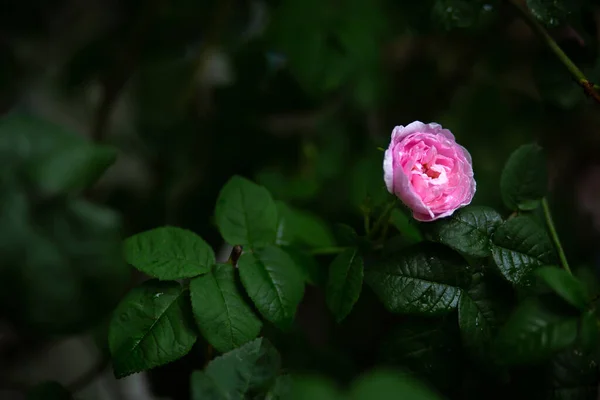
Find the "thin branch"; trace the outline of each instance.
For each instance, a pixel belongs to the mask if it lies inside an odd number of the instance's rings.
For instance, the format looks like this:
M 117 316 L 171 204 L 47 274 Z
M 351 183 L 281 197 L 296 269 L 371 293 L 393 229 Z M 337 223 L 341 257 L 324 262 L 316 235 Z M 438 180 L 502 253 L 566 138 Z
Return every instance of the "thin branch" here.
M 558 252 L 561 263 L 564 269 L 571 274 L 572 273 L 570 268 L 565 254 L 558 236 L 551 214 L 548 203 L 546 198 L 542 198 L 542 204 L 543 210 L 547 225 L 551 235 L 553 241 Z

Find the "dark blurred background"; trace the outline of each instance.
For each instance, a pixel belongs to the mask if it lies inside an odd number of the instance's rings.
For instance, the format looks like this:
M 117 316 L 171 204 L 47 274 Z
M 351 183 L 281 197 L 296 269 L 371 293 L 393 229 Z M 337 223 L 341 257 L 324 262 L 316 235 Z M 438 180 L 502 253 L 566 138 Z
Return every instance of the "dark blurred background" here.
M 24 113 L 96 143 L 111 144 L 120 150 L 117 161 L 92 190 L 84 194 L 87 202 L 103 209 L 72 209 L 62 203 L 32 214 L 36 234 L 45 229 L 47 241 L 27 238 L 18 258 L 14 254 L 12 217 L 19 213 L 14 184 L 3 179 L 0 257 L 20 267 L 26 256 L 28 274 L 16 291 L 9 275 L 1 275 L 0 334 L 0 391 L 17 397 L 24 385 L 56 378 L 92 399 L 151 398 L 123 384 L 116 386 L 105 360 L 106 317 L 127 288 L 139 281 L 126 266 L 101 259 L 114 239 L 166 224 L 192 229 L 227 255 L 211 217 L 220 186 L 233 174 L 245 175 L 268 188 L 276 198 L 319 215 L 330 224 L 342 222 L 361 229 L 365 193 L 385 197 L 381 171 L 382 153 L 393 127 L 417 120 L 442 123 L 472 154 L 478 190 L 473 203 L 496 207 L 505 213 L 499 193 L 499 176 L 507 156 L 520 144 L 538 140 L 548 151 L 552 193 L 550 203 L 571 264 L 595 267 L 599 257 L 597 244 L 600 229 L 600 106 L 587 97 L 568 72 L 505 0 L 488 0 L 3 0 L 0 5 L 0 113 Z M 277 342 L 289 368 L 329 373 L 344 381 L 375 361 L 379 325 L 365 322 L 366 315 L 379 308 L 366 290 L 350 319 L 338 328 L 324 306 L 322 287 L 309 287 L 294 332 Z M 600 3 L 583 0 L 543 2 L 527 0 L 527 5 L 542 20 L 558 43 L 591 80 L 600 81 Z M 140 387 L 159 396 L 187 399 L 190 370 L 204 366 L 203 343 L 185 359 L 150 372 Z M 50 274 L 47 258 L 56 246 L 63 255 L 71 251 L 65 243 L 84 236 L 95 250 L 79 262 L 110 262 L 112 272 L 80 280 L 78 267 Z M 42 140 L 22 133 L 31 147 Z M 75 225 L 64 231 L 55 227 L 72 220 Z M 76 282 L 61 290 L 55 280 Z M 8 149 L 15 154 L 26 150 L 19 146 Z

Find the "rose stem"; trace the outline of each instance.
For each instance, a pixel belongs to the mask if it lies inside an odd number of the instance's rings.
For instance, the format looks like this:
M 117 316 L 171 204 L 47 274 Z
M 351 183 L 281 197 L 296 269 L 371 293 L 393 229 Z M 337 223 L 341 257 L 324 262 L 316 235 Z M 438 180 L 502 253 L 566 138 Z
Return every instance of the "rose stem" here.
M 373 228 L 368 236 L 368 238 L 372 238 L 378 231 L 382 226 L 383 224 L 388 222 L 389 220 L 390 215 L 396 204 L 396 200 L 393 200 L 392 202 L 388 204 L 384 211 L 381 214 L 375 223 L 373 227 Z
M 542 38 L 553 52 L 569 71 L 578 84 L 584 89 L 585 93 L 593 98 L 596 102 L 600 103 L 600 94 L 595 90 L 599 87 L 590 82 L 585 75 L 571 60 L 564 52 L 541 24 L 537 21 L 533 15 L 520 4 L 519 5 L 518 0 L 508 0 L 519 12 L 521 15 L 535 32 Z
M 548 204 L 547 199 L 544 197 L 542 200 L 542 205 L 547 225 L 551 235 L 553 241 L 558 252 L 561 263 L 564 269 L 570 274 L 572 274 L 571 270 L 568 263 L 557 233 L 554 224 Z

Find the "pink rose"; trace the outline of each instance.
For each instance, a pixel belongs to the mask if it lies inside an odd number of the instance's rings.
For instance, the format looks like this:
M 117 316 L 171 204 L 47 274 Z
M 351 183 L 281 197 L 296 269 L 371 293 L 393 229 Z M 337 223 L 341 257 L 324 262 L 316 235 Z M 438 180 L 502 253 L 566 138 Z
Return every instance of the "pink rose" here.
M 384 158 L 384 178 L 388 191 L 402 200 L 413 212 L 413 217 L 420 221 L 431 221 L 452 215 L 455 210 L 470 203 L 476 190 L 471 157 L 467 150 L 455 142 L 453 134 L 436 123 L 424 124 L 418 120 L 408 125 L 395 127 L 391 136 L 391 141 Z

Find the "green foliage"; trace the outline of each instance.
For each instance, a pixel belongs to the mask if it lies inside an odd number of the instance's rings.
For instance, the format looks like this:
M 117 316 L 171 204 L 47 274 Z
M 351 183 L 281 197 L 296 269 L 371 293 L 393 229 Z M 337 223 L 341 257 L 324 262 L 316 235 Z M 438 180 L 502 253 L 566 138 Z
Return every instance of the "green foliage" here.
M 432 9 L 433 19 L 441 24 L 445 29 L 450 30 L 456 28 L 473 28 L 488 23 L 491 18 L 496 12 L 498 6 L 497 1 L 491 0 L 436 0 Z
M 418 400 L 432 400 L 441 399 L 437 394 L 419 382 L 406 375 L 400 374 L 396 371 L 383 371 L 372 372 L 360 378 L 353 386 L 350 394 L 350 398 L 356 400 L 366 400 L 374 398 L 384 400 L 389 399 L 404 398 Z
M 216 222 L 221 234 L 226 241 L 234 245 L 250 245 L 256 247 L 264 246 L 275 242 L 277 229 L 277 207 L 268 191 L 264 188 L 242 177 L 236 176 L 228 181 L 221 191 L 217 200 L 215 211 Z
M 517 285 L 529 285 L 531 281 L 531 273 L 538 267 L 555 263 L 556 255 L 549 237 L 544 230 L 531 218 L 527 216 L 519 216 L 508 220 L 498 227 L 493 237 L 492 254 L 494 261 L 503 277 L 510 282 Z
M 124 245 L 126 261 L 139 270 L 162 280 L 170 280 L 193 277 L 207 272 L 215 262 L 215 256 L 211 247 L 201 238 L 192 232 L 184 229 L 173 227 L 162 227 L 134 235 L 126 240 Z
M 39 384 L 32 388 L 27 392 L 26 400 L 72 400 L 73 398 L 70 392 L 59 383 L 54 381 L 50 381 Z
M 582 310 L 586 309 L 590 300 L 588 297 L 584 286 L 578 279 L 568 272 L 557 267 L 541 267 L 536 270 L 535 273 L 540 279 L 562 298 L 574 306 Z
M 556 27 L 565 24 L 579 13 L 582 1 L 578 0 L 526 0 L 527 7 L 536 18 L 545 25 L 549 27 Z
M 280 245 L 286 245 L 295 244 L 313 247 L 329 247 L 334 245 L 333 235 L 327 225 L 318 217 L 310 213 L 293 208 L 279 201 L 277 205 L 279 219 L 277 229 L 277 236 L 276 243 Z
M 244 345 L 211 361 L 204 371 L 196 371 L 192 373 L 191 380 L 192 400 L 245 398 L 250 394 L 260 389 L 264 389 L 274 382 L 279 372 L 281 364 L 280 355 L 268 340 L 259 338 Z
M 491 237 L 502 220 L 501 216 L 494 210 L 488 207 L 478 206 L 468 206 L 457 211 L 451 216 L 434 222 L 431 226 L 428 232 L 432 239 L 467 255 L 478 257 L 486 257 L 491 253 L 490 244 Z
M 304 289 L 304 283 L 303 278 L 294 262 L 289 255 L 279 248 L 274 246 L 270 246 L 257 250 L 253 253 L 245 253 L 240 257 L 238 264 L 241 280 L 248 294 L 263 317 L 283 329 L 288 328 L 293 322 L 297 307 L 303 297 Z
M 390 218 L 390 222 L 396 228 L 403 238 L 408 244 L 415 244 L 421 242 L 423 239 L 420 231 L 404 212 L 400 211 L 398 208 L 394 208 L 391 213 Z
M 193 324 L 187 291 L 179 284 L 175 282 L 162 282 L 155 280 L 150 280 L 138 287 L 131 290 L 115 310 L 110 326 L 109 337 L 109 343 L 115 376 L 121 378 L 131 374 L 163 365 L 173 361 L 183 356 L 189 352 L 196 341 L 197 337 Z
M 567 399 L 592 399 L 597 397 L 598 372 L 598 361 L 597 356 L 592 353 L 584 351 L 577 347 L 566 349 L 553 358 L 547 372 L 548 380 L 550 384 L 546 389 L 545 398 L 560 400 Z
M 192 279 L 189 288 L 194 316 L 203 337 L 218 351 L 225 352 L 232 350 L 255 338 L 260 331 L 262 324 L 242 298 L 235 281 L 235 268 L 229 264 L 216 264 L 209 273 Z
M 546 165 L 546 159 L 542 148 L 535 144 L 530 144 L 521 146 L 511 154 L 503 170 L 500 182 L 501 192 L 504 203 L 510 210 L 521 210 L 528 211 L 537 208 L 541 199 L 545 196 L 547 189 L 547 183 L 548 179 Z
M 422 245 L 418 244 L 408 249 L 393 259 L 383 261 L 379 264 L 366 268 L 365 275 L 365 280 L 377 295 L 388 310 L 395 313 L 405 313 L 431 315 L 447 313 L 456 308 L 460 299 L 461 287 L 468 283 L 466 276 L 467 263 L 455 253 L 442 247 L 429 244 Z
M 327 287 L 327 303 L 329 308 L 335 316 L 338 322 L 342 321 L 351 311 L 361 293 L 364 274 L 363 260 L 357 249 L 348 249 L 337 256 L 332 263 L 329 270 L 329 277 Z

